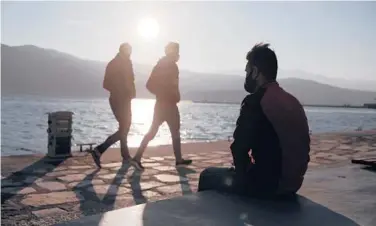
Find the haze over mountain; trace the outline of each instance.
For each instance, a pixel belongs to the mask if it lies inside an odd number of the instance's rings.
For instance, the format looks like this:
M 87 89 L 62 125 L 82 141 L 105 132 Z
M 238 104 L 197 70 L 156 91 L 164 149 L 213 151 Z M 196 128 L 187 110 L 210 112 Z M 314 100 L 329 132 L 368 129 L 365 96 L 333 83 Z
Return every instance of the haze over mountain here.
M 87 98 L 108 96 L 102 88 L 102 83 L 106 62 L 102 62 L 82 59 L 55 50 L 45 49 L 30 45 L 13 47 L 1 44 L 1 91 L 2 95 L 40 95 L 54 97 L 74 97 Z M 330 80 L 324 77 L 317 76 L 304 72 L 279 70 L 279 82 L 283 88 L 295 95 L 303 104 L 330 105 L 361 105 L 367 102 L 375 102 L 376 94 L 376 81 L 365 81 L 363 86 L 358 86 L 372 91 L 365 91 L 341 88 L 318 82 L 325 82 L 333 84 L 339 84 L 343 87 L 352 87 L 357 83 L 334 79 Z M 223 102 L 239 102 L 246 94 L 243 88 L 244 72 L 235 73 L 232 75 L 228 73 L 199 73 L 180 70 L 180 86 L 183 99 L 198 101 Z M 145 84 L 153 65 L 134 64 L 136 79 L 137 98 L 149 98 L 153 96 L 146 90 Z M 306 78 L 312 78 L 317 81 L 313 81 Z M 356 82 L 361 85 L 361 80 Z
M 330 85 L 337 87 L 349 89 L 361 90 L 366 91 L 371 91 L 376 92 L 376 79 L 372 80 L 368 79 L 353 79 L 335 78 L 307 72 L 300 70 L 286 70 L 280 69 L 278 73 L 278 78 L 280 79 L 293 78 L 297 78 L 316 81 L 317 82 Z M 240 75 L 244 74 L 244 70 L 224 71 L 219 73 L 225 74 L 232 75 Z

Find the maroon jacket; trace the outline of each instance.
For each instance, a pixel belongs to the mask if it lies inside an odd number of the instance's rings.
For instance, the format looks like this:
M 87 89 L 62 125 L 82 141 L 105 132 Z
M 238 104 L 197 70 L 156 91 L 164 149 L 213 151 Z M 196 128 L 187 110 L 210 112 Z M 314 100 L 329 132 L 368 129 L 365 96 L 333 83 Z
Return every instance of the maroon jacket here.
M 266 85 L 266 91 L 261 101 L 262 110 L 272 124 L 277 135 L 282 149 L 282 172 L 278 187 L 280 192 L 292 191 L 296 192 L 301 186 L 308 166 L 310 147 L 310 139 L 308 121 L 303 107 L 296 98 L 281 88 L 277 82 Z
M 148 90 L 156 96 L 157 101 L 160 101 L 172 103 L 177 103 L 180 101 L 179 80 L 179 70 L 176 62 L 172 61 L 166 57 L 161 58 L 153 69 L 151 74 L 147 82 L 146 86 Z
M 103 88 L 109 91 L 111 94 L 121 98 L 128 99 L 133 99 L 135 96 L 135 92 L 134 75 L 132 61 L 128 58 L 123 57 L 119 54 L 117 54 L 114 59 L 109 62 L 106 68 L 105 75 L 103 83 Z

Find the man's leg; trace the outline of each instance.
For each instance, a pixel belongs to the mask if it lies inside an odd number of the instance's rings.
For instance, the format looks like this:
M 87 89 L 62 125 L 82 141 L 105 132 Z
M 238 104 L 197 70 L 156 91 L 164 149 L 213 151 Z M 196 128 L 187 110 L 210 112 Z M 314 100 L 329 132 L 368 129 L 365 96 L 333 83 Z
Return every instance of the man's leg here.
M 118 117 L 119 119 L 119 124 L 123 124 L 121 131 L 119 128 L 120 134 L 120 145 L 121 155 L 123 159 L 123 162 L 131 159 L 128 146 L 127 143 L 127 137 L 130 130 L 131 123 L 132 119 L 131 104 L 131 100 L 130 100 L 126 102 L 126 103 L 124 111 L 126 113 L 123 115 Z
M 121 145 L 121 149 L 122 151 L 124 150 L 124 146 L 126 146 L 126 134 L 128 133 L 130 124 L 130 120 L 126 120 L 126 107 L 127 103 L 125 102 L 119 101 L 113 97 L 110 97 L 110 106 L 113 113 L 115 117 L 118 122 L 119 126 L 118 130 L 113 134 L 108 137 L 105 141 L 96 147 L 92 153 L 92 156 L 96 165 L 100 168 L 100 158 L 101 156 L 107 149 L 118 141 L 122 139 L 123 141 Z M 129 152 L 127 149 L 128 156 L 129 158 Z M 128 125 L 129 122 L 129 127 Z
M 144 170 L 144 168 L 141 164 L 141 159 L 145 150 L 147 147 L 149 142 L 154 138 L 157 133 L 160 126 L 163 122 L 163 119 L 160 114 L 160 109 L 158 109 L 158 107 L 157 102 L 154 109 L 154 111 L 153 120 L 148 132 L 144 137 L 138 149 L 136 154 L 133 158 L 132 161 L 132 165 L 134 165 L 137 169 L 142 170 Z
M 235 194 L 242 195 L 246 194 L 247 189 L 243 183 L 239 183 L 236 179 L 234 170 L 229 168 L 221 168 L 211 167 L 213 168 L 208 168 L 201 172 L 199 180 L 198 191 L 213 190 L 221 192 L 231 193 Z
M 167 109 L 166 114 L 166 121 L 168 125 L 171 134 L 172 140 L 172 144 L 176 161 L 176 165 L 188 165 L 192 163 L 192 160 L 186 160 L 182 158 L 181 147 L 180 126 L 180 115 L 177 104 L 173 106 L 169 106 Z

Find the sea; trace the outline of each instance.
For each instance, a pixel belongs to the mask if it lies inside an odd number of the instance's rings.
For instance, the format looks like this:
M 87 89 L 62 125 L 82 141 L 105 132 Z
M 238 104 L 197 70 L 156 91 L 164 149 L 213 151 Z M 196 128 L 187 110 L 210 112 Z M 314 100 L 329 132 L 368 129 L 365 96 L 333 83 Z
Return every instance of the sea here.
M 57 111 L 73 111 L 73 144 L 80 143 L 101 142 L 117 129 L 117 124 L 111 112 L 107 98 L 95 99 L 84 99 L 50 98 L 30 96 L 21 97 L 1 97 L 1 152 L 2 156 L 42 153 L 47 153 L 47 113 Z M 186 101 L 179 104 L 181 119 L 181 134 L 182 142 L 204 142 L 220 140 L 226 140 L 231 137 L 235 127 L 235 123 L 239 113 L 240 104 L 197 103 Z M 376 129 L 376 110 L 366 109 L 315 107 L 305 107 L 310 129 L 313 134 L 331 132 L 341 132 L 359 130 Z M 132 123 L 128 141 L 130 147 L 137 147 L 151 124 L 155 99 L 133 99 L 132 104 Z M 163 124 L 155 138 L 149 145 L 171 144 L 171 139 L 167 125 Z M 78 148 L 74 145 L 73 149 Z

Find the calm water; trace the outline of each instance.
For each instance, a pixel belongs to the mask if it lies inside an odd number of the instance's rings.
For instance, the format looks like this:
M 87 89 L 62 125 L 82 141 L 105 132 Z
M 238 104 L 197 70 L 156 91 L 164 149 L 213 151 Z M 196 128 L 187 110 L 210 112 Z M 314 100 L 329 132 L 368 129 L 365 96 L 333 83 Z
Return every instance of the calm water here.
M 90 142 L 100 142 L 117 129 L 117 125 L 110 111 L 107 99 L 80 100 L 76 99 L 51 99 L 32 97 L 13 98 L 3 97 L 1 101 L 1 147 L 2 155 L 14 155 L 32 153 L 47 153 L 47 112 L 66 110 L 74 112 L 73 134 L 74 138 L 73 143 Z M 227 139 L 232 134 L 239 111 L 239 105 L 227 104 L 205 104 L 185 102 L 179 104 L 181 115 L 181 134 L 183 142 L 194 141 L 207 141 Z M 309 121 L 310 128 L 313 133 L 354 130 L 361 126 L 365 129 L 371 129 L 376 128 L 376 111 L 365 109 L 317 108 L 307 107 L 306 111 Z M 133 120 L 129 137 L 129 145 L 134 147 L 138 146 L 143 136 L 147 131 L 151 123 L 153 111 L 154 100 L 147 100 L 137 99 L 132 102 Z M 166 144 L 171 143 L 168 127 L 164 124 L 155 138 L 150 145 Z

